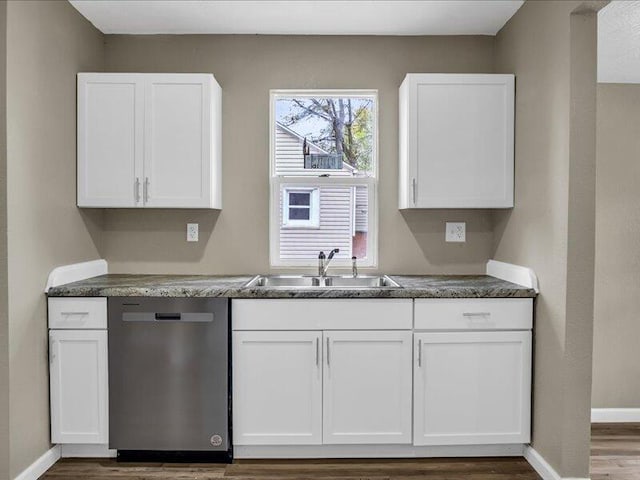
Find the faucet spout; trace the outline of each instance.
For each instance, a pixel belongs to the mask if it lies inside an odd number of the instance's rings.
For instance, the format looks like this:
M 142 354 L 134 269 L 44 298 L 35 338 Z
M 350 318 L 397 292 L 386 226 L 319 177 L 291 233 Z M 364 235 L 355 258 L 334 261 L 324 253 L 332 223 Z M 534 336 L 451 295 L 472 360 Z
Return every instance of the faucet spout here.
M 327 258 L 322 250 L 318 257 L 319 262 L 318 263 L 318 269 L 319 267 L 318 273 L 320 277 L 325 277 L 330 262 L 333 258 L 340 250 L 338 248 L 334 248 L 329 254 Z

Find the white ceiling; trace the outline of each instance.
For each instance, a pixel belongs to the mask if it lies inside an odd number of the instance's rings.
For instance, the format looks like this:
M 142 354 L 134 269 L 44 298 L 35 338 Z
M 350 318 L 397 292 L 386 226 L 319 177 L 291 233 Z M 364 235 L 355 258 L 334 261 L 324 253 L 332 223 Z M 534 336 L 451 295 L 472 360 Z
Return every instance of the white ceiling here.
M 640 83 L 640 1 L 634 0 L 625 0 L 623 1 L 613 1 L 599 12 L 598 17 L 598 81 L 609 83 Z
M 329 35 L 434 35 L 476 34 L 495 35 L 522 5 L 524 0 L 317 0 L 252 0 L 69 0 L 74 7 L 104 33 L 115 34 L 306 34 Z

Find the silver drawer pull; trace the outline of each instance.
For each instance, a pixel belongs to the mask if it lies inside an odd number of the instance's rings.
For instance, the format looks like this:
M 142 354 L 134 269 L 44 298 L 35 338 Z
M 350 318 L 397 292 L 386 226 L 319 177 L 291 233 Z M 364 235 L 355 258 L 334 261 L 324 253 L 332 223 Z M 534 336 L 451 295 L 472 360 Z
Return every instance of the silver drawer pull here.
M 61 315 L 69 316 L 73 316 L 77 315 L 80 316 L 89 315 L 89 312 L 61 312 Z
M 492 313 L 488 312 L 464 312 L 462 315 L 465 317 L 490 317 Z

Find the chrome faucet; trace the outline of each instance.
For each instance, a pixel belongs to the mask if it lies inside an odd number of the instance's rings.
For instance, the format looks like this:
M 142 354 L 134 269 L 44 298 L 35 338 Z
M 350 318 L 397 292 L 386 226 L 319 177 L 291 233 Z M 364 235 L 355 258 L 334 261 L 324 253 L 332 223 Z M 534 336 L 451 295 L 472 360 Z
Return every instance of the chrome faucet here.
M 328 257 L 326 257 L 323 251 L 320 252 L 318 258 L 318 275 L 321 277 L 325 277 L 329 264 L 336 253 L 339 253 L 340 249 L 336 248 L 329 253 Z
M 357 262 L 357 258 L 356 256 L 352 256 L 352 277 L 355 278 L 358 276 Z

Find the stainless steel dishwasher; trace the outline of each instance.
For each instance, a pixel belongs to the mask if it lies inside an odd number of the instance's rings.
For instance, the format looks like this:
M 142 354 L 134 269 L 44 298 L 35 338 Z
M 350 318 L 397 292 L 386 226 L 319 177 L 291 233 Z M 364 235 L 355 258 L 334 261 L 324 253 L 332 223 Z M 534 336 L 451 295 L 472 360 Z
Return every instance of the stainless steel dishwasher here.
M 109 447 L 118 450 L 118 459 L 157 459 L 195 461 L 231 460 L 229 370 L 229 299 L 111 297 L 108 301 L 109 380 Z

